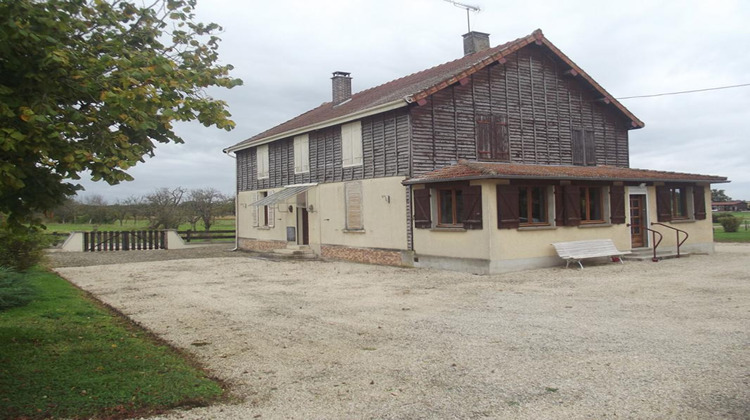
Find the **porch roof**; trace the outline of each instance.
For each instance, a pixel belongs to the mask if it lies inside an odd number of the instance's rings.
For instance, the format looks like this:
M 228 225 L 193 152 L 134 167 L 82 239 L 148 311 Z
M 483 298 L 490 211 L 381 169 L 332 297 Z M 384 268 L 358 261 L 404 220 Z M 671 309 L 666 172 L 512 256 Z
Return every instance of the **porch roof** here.
M 306 191 L 311 188 L 318 184 L 302 184 L 296 185 L 289 186 L 275 193 L 265 197 L 257 201 L 250 204 L 252 206 L 267 206 L 282 202 L 289 198 Z
M 444 167 L 428 173 L 403 181 L 404 185 L 432 183 L 465 180 L 488 179 L 523 179 L 546 180 L 574 180 L 648 182 L 683 182 L 724 183 L 729 182 L 726 177 L 686 173 L 626 168 L 610 166 L 575 166 L 553 165 L 536 165 L 504 163 L 480 162 L 460 160 L 457 164 Z

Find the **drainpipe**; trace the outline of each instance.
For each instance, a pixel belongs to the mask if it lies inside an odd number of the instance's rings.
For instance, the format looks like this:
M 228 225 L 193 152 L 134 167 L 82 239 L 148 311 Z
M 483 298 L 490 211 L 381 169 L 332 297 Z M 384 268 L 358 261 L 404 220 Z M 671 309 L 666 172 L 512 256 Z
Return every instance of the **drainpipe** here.
M 238 177 L 238 170 L 236 162 L 236 156 L 231 155 L 227 148 L 222 151 L 231 158 L 235 159 L 235 195 L 234 199 L 235 213 L 235 245 L 233 249 L 228 250 L 228 252 L 234 252 L 239 249 L 238 228 L 238 219 L 239 205 L 238 200 L 239 186 L 237 181 Z

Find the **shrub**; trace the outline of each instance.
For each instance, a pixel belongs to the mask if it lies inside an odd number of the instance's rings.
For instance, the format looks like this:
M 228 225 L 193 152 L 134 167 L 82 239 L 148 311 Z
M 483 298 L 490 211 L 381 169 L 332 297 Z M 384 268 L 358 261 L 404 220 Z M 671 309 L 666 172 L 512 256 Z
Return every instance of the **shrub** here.
M 719 222 L 722 226 L 725 232 L 737 232 L 742 221 L 741 219 L 736 217 L 732 215 L 726 215 L 726 216 L 719 218 Z
M 25 227 L 10 229 L 4 225 L 0 230 L 0 267 L 5 267 L 14 269 L 18 271 L 23 271 L 40 262 L 44 255 L 43 251 L 50 240 L 37 229 L 32 227 L 30 228 Z
M 23 306 L 29 303 L 35 296 L 35 290 L 28 282 L 26 275 L 17 272 L 8 268 L 0 267 L 0 311 L 11 308 Z
M 728 216 L 732 216 L 732 214 L 731 213 L 721 212 L 713 212 L 712 215 L 712 222 L 715 223 L 720 223 L 720 219 Z

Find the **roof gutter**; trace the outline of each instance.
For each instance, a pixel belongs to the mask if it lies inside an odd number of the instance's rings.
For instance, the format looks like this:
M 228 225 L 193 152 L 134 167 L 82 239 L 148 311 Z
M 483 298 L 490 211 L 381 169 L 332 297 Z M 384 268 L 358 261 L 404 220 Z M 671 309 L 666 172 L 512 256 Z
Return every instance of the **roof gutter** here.
M 403 98 L 369 108 L 314 124 L 276 134 L 271 136 L 247 143 L 242 143 L 223 149 L 224 153 L 234 152 L 245 149 L 269 143 L 281 139 L 301 134 L 360 119 L 369 116 L 396 109 L 410 105 L 404 97 Z

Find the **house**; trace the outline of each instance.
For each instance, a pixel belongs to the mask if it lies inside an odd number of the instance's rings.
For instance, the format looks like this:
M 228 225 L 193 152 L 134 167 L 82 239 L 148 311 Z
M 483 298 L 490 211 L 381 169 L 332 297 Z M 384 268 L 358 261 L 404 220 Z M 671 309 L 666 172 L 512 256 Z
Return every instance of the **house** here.
M 310 247 L 318 256 L 373 263 L 495 273 L 560 264 L 551 242 L 609 238 L 622 250 L 653 247 L 648 228 L 664 232 L 662 247 L 676 246 L 672 226 L 689 233 L 689 241 L 682 246 L 686 251 L 713 252 L 712 220 L 705 220 L 711 184 L 727 182 L 725 177 L 629 168 L 628 130 L 643 128 L 644 124 L 537 30 L 528 36 L 491 48 L 488 34 L 477 32 L 464 34 L 464 57 L 352 94 L 350 73 L 334 72 L 331 101 L 224 150 L 236 154 L 238 246 L 242 249 L 263 251 L 294 246 Z
M 723 212 L 734 212 L 747 211 L 748 207 L 747 202 L 743 201 L 727 201 L 725 202 L 712 202 L 712 211 Z

